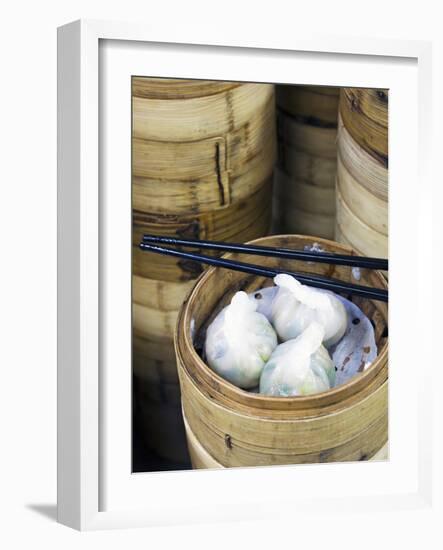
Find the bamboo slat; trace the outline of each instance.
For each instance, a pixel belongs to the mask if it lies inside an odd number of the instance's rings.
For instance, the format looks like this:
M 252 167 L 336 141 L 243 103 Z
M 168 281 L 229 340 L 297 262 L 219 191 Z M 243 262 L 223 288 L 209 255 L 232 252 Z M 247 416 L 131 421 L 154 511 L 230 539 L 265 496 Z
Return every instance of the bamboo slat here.
M 340 192 L 341 197 L 346 203 L 353 214 L 374 230 L 383 235 L 388 236 L 388 202 L 375 196 L 363 186 L 350 174 L 342 161 L 339 154 L 337 166 L 337 188 Z
M 148 338 L 134 332 L 133 337 L 133 374 L 140 380 L 155 384 L 168 384 L 173 383 L 178 384 L 178 379 L 173 342 L 169 339 L 156 339 L 152 337 Z
M 336 222 L 340 232 L 345 238 L 349 242 L 359 251 L 368 256 L 388 258 L 388 236 L 377 231 L 365 223 L 352 211 L 347 203 L 342 196 L 340 190 L 336 189 L 337 209 L 337 217 Z
M 333 238 L 334 234 L 335 220 L 335 215 L 327 215 L 315 214 L 303 211 L 293 207 L 289 210 L 286 204 L 280 200 L 276 198 L 274 202 L 273 229 L 273 233 L 284 231 L 285 233 L 302 234 L 327 238 Z
M 337 120 L 339 95 L 339 88 L 333 88 L 329 89 L 330 93 L 324 93 L 324 89 L 319 89 L 319 87 L 309 86 L 295 86 L 281 85 L 276 87 L 276 102 L 279 108 L 294 116 L 300 116 L 309 119 L 319 120 L 336 124 Z
M 311 154 L 305 153 L 280 141 L 278 158 L 279 164 L 282 169 L 296 180 L 300 180 L 307 181 L 314 185 L 322 187 L 335 187 L 336 167 L 336 158 L 331 158 L 319 157 Z
M 276 169 L 274 183 L 275 187 L 274 192 L 274 197 L 279 200 L 289 208 L 291 212 L 293 208 L 314 214 L 328 215 L 332 217 L 335 215 L 335 187 L 321 187 L 314 184 L 307 180 L 297 180 L 292 178 L 280 169 Z
M 132 96 L 151 99 L 188 99 L 204 97 L 228 91 L 241 85 L 240 83 L 234 82 L 207 80 L 195 80 L 179 79 L 139 77 L 132 77 Z
M 340 113 L 344 124 L 355 141 L 371 155 L 387 166 L 388 160 L 388 92 L 385 90 L 379 90 L 383 95 L 383 99 L 377 95 L 376 91 L 367 89 L 343 88 L 340 95 Z
M 242 84 L 215 94 L 183 99 L 156 99 L 134 96 L 132 101 L 133 111 L 133 137 L 137 138 L 167 142 L 178 142 L 203 140 L 229 133 L 245 125 L 274 98 L 274 86 L 265 84 Z
M 188 447 L 192 465 L 194 469 L 221 469 L 225 468 L 211 456 L 192 431 L 185 417 L 184 418 L 184 423 Z M 388 460 L 388 443 L 386 443 L 376 454 L 366 459 L 370 461 Z M 361 450 L 359 447 L 356 451 L 356 456 L 355 460 L 358 460 L 362 455 Z M 336 455 L 337 460 L 339 460 L 338 455 Z
M 178 311 L 183 302 L 195 281 L 179 282 L 169 282 L 141 277 L 133 274 L 132 281 L 132 298 L 135 303 L 154 309 L 162 311 Z
M 336 145 L 337 127 L 327 127 L 317 126 L 304 123 L 279 111 L 277 122 L 277 129 L 279 140 L 301 151 L 317 157 L 323 157 L 331 159 L 335 159 L 336 155 Z
M 189 262 L 174 258 L 156 255 L 153 259 L 153 254 L 141 251 L 138 246 L 144 233 L 159 235 L 178 236 L 188 238 L 231 241 L 243 242 L 267 233 L 269 229 L 271 220 L 271 195 L 272 181 L 268 180 L 263 183 L 260 190 L 246 200 L 233 203 L 226 207 L 207 212 L 190 215 L 164 215 L 133 212 L 133 273 L 138 276 L 167 281 L 188 281 L 197 277 L 201 272 L 201 266 L 193 262 Z
M 374 323 L 379 356 L 370 367 L 344 385 L 316 395 L 291 398 L 268 397 L 240 390 L 213 372 L 202 360 L 197 351 L 203 343 L 205 329 L 216 314 L 231 298 L 234 292 L 241 288 L 249 292 L 264 285 L 263 279 L 240 273 L 210 268 L 198 281 L 181 310 L 175 334 L 175 346 L 182 396 L 183 410 L 192 432 L 215 461 L 226 467 L 312 462 L 358 460 L 370 457 L 380 449 L 387 439 L 387 339 L 386 334 L 388 314 L 386 303 L 355 300 Z M 352 280 L 352 270 L 348 267 L 282 260 L 274 258 L 262 258 L 264 265 L 321 274 L 345 280 Z M 313 244 L 314 238 L 293 235 L 268 237 L 254 241 L 266 245 L 299 248 Z M 381 273 L 362 269 L 360 283 L 383 288 L 387 285 Z M 325 250 L 346 253 L 352 252 L 349 248 L 324 239 L 314 239 Z M 228 256 L 247 262 L 247 256 L 239 254 Z M 191 339 L 190 328 L 191 320 L 195 329 L 195 336 Z
M 337 148 L 340 157 L 348 172 L 363 186 L 371 193 L 382 200 L 388 201 L 388 170 L 385 164 L 365 151 L 353 138 L 343 124 L 343 120 L 339 116 Z
M 244 127 L 229 135 L 195 142 L 171 143 L 133 139 L 133 208 L 140 211 L 174 213 L 204 212 L 246 199 L 259 188 L 263 180 L 272 173 L 276 156 L 275 133 L 275 123 L 272 110 L 267 108 L 266 119 L 257 115 L 248 128 Z

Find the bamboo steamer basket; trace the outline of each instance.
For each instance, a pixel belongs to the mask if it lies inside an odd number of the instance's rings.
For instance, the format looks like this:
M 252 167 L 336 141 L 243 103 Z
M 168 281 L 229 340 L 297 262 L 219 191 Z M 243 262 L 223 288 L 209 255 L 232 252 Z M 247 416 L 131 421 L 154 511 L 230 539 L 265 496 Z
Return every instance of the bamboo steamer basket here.
M 284 231 L 287 233 L 304 234 L 315 236 L 322 236 L 326 235 L 332 238 L 334 234 L 334 229 L 336 221 L 334 216 L 307 212 L 300 210 L 295 207 L 288 208 L 285 202 L 275 198 L 273 212 L 273 232 Z
M 157 255 L 153 262 L 153 255 L 140 250 L 138 246 L 144 233 L 155 235 L 163 235 L 187 238 L 226 241 L 238 241 L 243 242 L 267 233 L 271 222 L 271 205 L 272 179 L 266 179 L 258 191 L 247 199 L 230 204 L 229 206 L 202 213 L 185 215 L 166 215 L 138 212 L 133 211 L 133 273 L 138 276 L 165 281 L 188 281 L 197 277 L 203 269 L 194 263 L 171 257 Z
M 199 141 L 229 133 L 243 126 L 253 119 L 274 96 L 274 86 L 266 84 L 251 84 L 235 85 L 228 89 L 222 89 L 213 94 L 186 98 L 162 97 L 158 98 L 134 96 L 132 100 L 133 116 L 133 137 L 137 138 L 167 142 Z M 147 94 L 152 85 L 152 81 L 146 82 Z M 175 85 L 171 80 L 170 86 L 173 90 Z M 185 108 L 182 101 L 186 101 Z M 180 86 L 184 85 L 182 80 Z
M 362 221 L 351 209 L 341 194 L 338 187 L 336 191 L 337 209 L 337 215 L 336 222 L 340 232 L 345 238 L 354 247 L 365 255 L 375 257 L 388 257 L 388 236 L 377 231 Z
M 309 119 L 319 120 L 336 124 L 339 98 L 339 88 L 324 88 L 316 86 L 292 86 L 284 85 L 276 87 L 276 101 L 279 108 L 294 116 L 300 116 Z
M 273 231 L 309 234 L 329 238 L 334 237 L 335 215 L 336 136 L 338 101 L 337 89 L 328 90 L 328 94 L 320 92 L 317 88 L 307 87 L 291 87 L 283 86 L 278 88 L 277 101 L 279 108 L 284 110 L 278 113 L 279 163 L 281 170 L 275 172 L 275 180 L 273 222 Z
M 344 125 L 341 117 L 339 117 L 338 124 L 338 130 L 337 149 L 341 160 L 346 169 L 353 178 L 373 195 L 382 200 L 388 201 L 388 170 L 384 162 L 374 157 L 365 151 L 352 137 Z
M 341 160 L 340 155 L 338 155 L 337 164 L 337 187 L 343 200 L 348 206 L 352 213 L 373 230 L 387 237 L 388 233 L 388 202 L 380 198 L 368 191 L 366 187 L 360 184 L 349 172 L 344 164 Z
M 337 215 L 335 233 L 335 239 L 351 246 L 361 254 L 372 256 L 388 257 L 388 176 L 387 159 L 370 153 L 357 142 L 348 130 L 344 120 L 340 116 L 338 130 L 337 181 Z M 363 100 L 374 96 L 375 90 L 367 90 L 365 95 L 360 89 L 365 116 L 374 116 L 370 108 L 371 103 L 367 104 Z M 387 114 L 384 120 L 387 125 Z M 389 277 L 387 271 L 384 276 Z
M 278 139 L 300 151 L 318 157 L 323 157 L 331 159 L 335 159 L 336 155 L 336 146 L 337 130 L 336 125 L 332 124 L 324 126 L 307 124 L 294 117 L 289 116 L 279 111 L 277 122 Z
M 265 176 L 272 173 L 276 153 L 275 142 L 275 123 L 273 95 L 256 115 L 243 126 L 227 134 L 198 141 L 166 142 L 133 138 L 133 207 L 137 210 L 169 213 L 202 212 L 225 206 L 232 202 L 244 200 L 259 189 Z
M 240 83 L 234 82 L 207 80 L 198 80 L 194 79 L 190 80 L 185 79 L 149 77 L 132 77 L 132 96 L 137 97 L 151 99 L 188 99 L 205 97 L 231 90 L 241 85 Z
M 336 158 L 331 158 L 320 157 L 301 151 L 282 142 L 279 142 L 279 166 L 290 176 L 296 180 L 308 181 L 313 185 L 324 187 L 335 187 L 336 165 Z
M 200 277 L 180 312 L 175 335 L 175 346 L 184 414 L 193 433 L 213 459 L 224 467 L 357 460 L 371 457 L 387 442 L 387 399 L 388 395 L 387 338 L 388 309 L 385 303 L 354 299 L 374 323 L 379 355 L 371 366 L 343 385 L 317 395 L 288 398 L 267 397 L 241 390 L 220 377 L 203 362 L 194 346 L 191 331 L 192 324 L 196 349 L 202 348 L 205 329 L 215 316 L 230 300 L 235 292 L 241 289 L 250 292 L 269 284 L 269 280 L 242 273 L 210 268 Z M 275 258 L 261 258 L 265 266 L 320 274 L 348 281 L 353 280 L 352 270 L 347 267 L 283 260 Z M 320 244 L 325 251 L 353 254 L 350 248 L 332 241 L 304 236 L 288 235 L 267 237 L 253 241 L 258 244 L 303 249 L 305 245 Z M 359 283 L 387 289 L 387 283 L 379 272 L 361 269 Z M 232 254 L 228 256 L 241 261 L 248 261 L 247 255 Z
M 281 169 L 276 169 L 275 174 L 275 184 L 274 196 L 292 210 L 294 207 L 300 210 L 317 214 L 335 216 L 335 187 L 323 187 L 315 185 L 308 180 L 296 180 L 292 178 Z
M 133 302 L 153 309 L 157 309 L 163 311 L 179 310 L 187 294 L 193 286 L 194 281 L 178 282 L 167 282 L 160 280 L 151 279 L 133 275 L 132 280 L 132 296 Z
M 290 233 L 299 233 L 333 238 L 334 234 L 335 220 L 335 187 L 321 187 L 302 180 L 298 181 L 291 178 L 281 170 L 275 169 L 273 217 L 273 228 L 277 231 L 284 231 Z
M 193 469 L 222 469 L 225 468 L 210 455 L 192 431 L 185 417 L 184 418 L 184 423 L 187 442 L 191 462 Z M 376 461 L 387 460 L 389 456 L 388 449 L 388 442 L 374 455 L 367 460 L 372 461 Z
M 342 88 L 340 95 L 340 113 L 344 124 L 351 135 L 356 142 L 371 155 L 380 161 L 387 167 L 388 161 L 388 90 L 382 90 L 351 88 Z

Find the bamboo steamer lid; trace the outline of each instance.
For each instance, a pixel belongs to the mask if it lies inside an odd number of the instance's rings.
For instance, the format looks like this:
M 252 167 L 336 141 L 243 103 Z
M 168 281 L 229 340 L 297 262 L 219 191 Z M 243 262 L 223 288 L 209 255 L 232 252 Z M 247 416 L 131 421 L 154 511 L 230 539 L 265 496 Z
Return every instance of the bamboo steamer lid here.
M 337 124 L 337 120 L 339 96 L 339 88 L 330 88 L 328 93 L 324 93 L 325 88 L 310 86 L 292 86 L 284 85 L 276 87 L 276 102 L 279 108 L 294 116 L 299 116 L 308 119 L 313 119 Z
M 375 257 L 388 257 L 388 236 L 375 230 L 365 223 L 352 211 L 347 203 L 343 198 L 338 187 L 336 191 L 337 205 L 337 218 L 336 222 L 341 234 L 350 242 L 355 249 L 360 251 L 365 255 Z
M 133 137 L 137 138 L 167 142 L 197 141 L 219 136 L 233 131 L 245 125 L 270 102 L 274 102 L 274 86 L 266 84 L 241 84 L 241 85 L 212 95 L 183 99 L 156 99 L 134 96 L 132 101 L 133 111 Z
M 387 167 L 388 161 L 388 94 L 387 90 L 376 90 L 349 88 L 342 88 L 340 98 L 340 113 L 345 126 L 355 141 L 372 156 L 380 161 Z
M 372 194 L 385 201 L 388 201 L 388 170 L 385 163 L 371 155 L 356 142 L 344 125 L 340 116 L 338 127 L 338 138 L 337 143 L 338 153 L 344 165 L 353 178 L 368 190 Z
M 357 217 L 374 230 L 383 235 L 388 236 L 388 202 L 380 198 L 368 191 L 366 187 L 361 185 L 348 171 L 341 159 L 339 154 L 337 169 L 337 188 L 340 192 L 341 197 L 349 207 L 349 208 Z
M 387 440 L 387 304 L 355 299 L 374 324 L 379 355 L 371 366 L 345 384 L 321 394 L 292 398 L 280 398 L 257 395 L 239 389 L 217 375 L 202 361 L 193 346 L 201 347 L 205 328 L 220 309 L 229 302 L 234 292 L 241 288 L 247 292 L 262 287 L 265 280 L 241 273 L 210 268 L 199 280 L 181 310 L 175 336 L 175 345 L 184 413 L 192 431 L 212 457 L 224 467 L 298 463 L 317 461 L 352 460 L 367 458 L 375 454 Z M 290 261 L 274 258 L 262 258 L 264 266 L 316 273 L 344 280 L 352 280 L 352 271 L 349 267 Z M 263 238 L 253 242 L 265 245 L 304 249 L 304 245 L 320 244 L 324 250 L 350 254 L 352 250 L 335 242 L 301 236 L 288 235 Z M 380 273 L 362 269 L 360 275 L 361 283 L 386 289 L 386 282 Z M 245 254 L 228 255 L 240 261 L 247 261 Z M 191 318 L 195 327 L 194 340 L 190 335 Z
M 335 159 L 336 155 L 336 140 L 337 130 L 334 125 L 328 126 L 316 126 L 304 123 L 279 111 L 277 122 L 277 128 L 279 140 L 296 149 L 314 156 Z

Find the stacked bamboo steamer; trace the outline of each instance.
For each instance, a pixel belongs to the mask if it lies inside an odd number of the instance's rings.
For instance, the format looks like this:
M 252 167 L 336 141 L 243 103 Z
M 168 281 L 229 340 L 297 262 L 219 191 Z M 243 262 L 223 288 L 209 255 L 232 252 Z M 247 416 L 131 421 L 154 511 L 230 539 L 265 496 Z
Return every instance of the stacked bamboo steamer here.
M 146 443 L 159 455 L 176 463 L 188 460 L 181 410 L 179 385 L 173 346 L 173 332 L 179 308 L 203 268 L 194 263 L 141 251 L 138 246 L 144 234 L 243 242 L 267 234 L 270 226 L 272 194 L 272 178 L 276 155 L 275 108 L 274 87 L 270 85 L 170 79 L 133 78 L 132 87 L 133 117 L 132 162 L 133 216 L 133 364 L 137 396 L 136 410 Z
M 313 395 L 292 397 L 272 397 L 241 390 L 218 375 L 202 360 L 202 351 L 207 327 L 238 290 L 253 292 L 273 282 L 266 279 L 242 273 L 210 268 L 197 282 L 180 312 L 175 338 L 175 344 L 182 394 L 183 411 L 187 424 L 188 443 L 194 467 L 228 467 L 366 460 L 375 457 L 386 444 L 388 435 L 388 308 L 386 303 L 353 297 L 353 300 L 373 323 L 377 348 L 377 357 L 370 366 L 344 384 L 328 391 Z M 262 262 L 267 267 L 317 274 L 355 283 L 353 270 L 349 267 L 297 261 L 278 258 L 262 257 Z M 261 245 L 300 249 L 318 242 L 325 251 L 334 253 L 355 254 L 353 250 L 344 245 L 316 237 L 284 235 L 258 239 L 254 242 Z M 360 282 L 368 286 L 387 289 L 387 283 L 379 271 L 361 269 Z M 236 260 L 247 261 L 247 254 L 231 254 Z
M 337 178 L 337 205 L 336 240 L 349 244 L 358 252 L 370 256 L 388 257 L 388 90 L 347 88 L 341 90 L 338 138 Z
M 279 163 L 275 178 L 273 225 L 274 232 L 288 232 L 332 238 L 334 234 L 335 218 L 335 189 L 337 121 L 339 92 L 338 88 L 313 86 L 282 86 L 277 86 Z

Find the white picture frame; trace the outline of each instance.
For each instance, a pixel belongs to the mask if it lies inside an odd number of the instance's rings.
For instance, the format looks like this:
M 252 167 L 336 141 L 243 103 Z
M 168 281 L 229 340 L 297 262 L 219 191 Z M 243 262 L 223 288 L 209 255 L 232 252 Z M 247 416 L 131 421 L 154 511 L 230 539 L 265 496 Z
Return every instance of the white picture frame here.
M 221 44 L 191 43 L 186 35 L 159 36 L 142 25 L 80 20 L 58 29 L 58 131 L 58 268 L 59 290 L 58 317 L 58 519 L 62 523 L 81 530 L 290 516 L 294 513 L 325 513 L 339 501 L 341 514 L 358 506 L 364 511 L 432 508 L 431 427 L 431 403 L 424 391 L 432 376 L 431 347 L 420 351 L 424 377 L 417 381 L 412 369 L 419 357 L 418 342 L 427 337 L 419 318 L 431 318 L 432 285 L 425 285 L 426 272 L 432 272 L 432 239 L 428 239 L 432 222 L 428 202 L 432 185 L 429 173 L 431 50 L 429 43 L 317 36 L 299 32 L 297 36 L 251 42 L 246 38 Z M 131 474 L 130 369 L 130 180 L 130 97 L 127 93 L 128 76 L 140 73 L 140 67 L 150 76 L 362 86 L 390 88 L 390 260 L 390 458 L 389 462 L 319 465 L 139 474 Z M 418 259 L 411 268 L 401 244 L 405 228 L 409 231 L 408 250 L 414 249 Z M 407 323 L 400 310 L 406 292 L 411 320 Z M 404 115 L 408 113 L 408 133 L 402 131 Z M 296 492 L 285 493 L 283 486 L 298 487 Z M 408 351 L 401 343 L 411 342 Z

